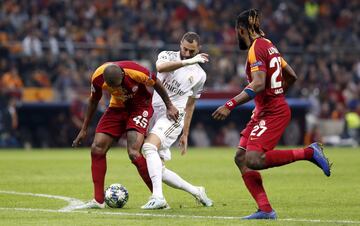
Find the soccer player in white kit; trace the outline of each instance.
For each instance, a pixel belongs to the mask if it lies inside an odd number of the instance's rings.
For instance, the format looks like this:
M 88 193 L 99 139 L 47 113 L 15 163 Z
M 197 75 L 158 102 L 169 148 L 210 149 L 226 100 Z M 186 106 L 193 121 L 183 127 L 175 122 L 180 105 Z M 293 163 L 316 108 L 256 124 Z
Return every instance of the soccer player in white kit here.
M 213 206 L 212 201 L 206 195 L 204 187 L 197 187 L 187 182 L 174 172 L 166 168 L 162 161 L 171 160 L 171 153 L 169 149 L 183 131 L 182 135 L 179 140 L 182 155 L 186 153 L 187 149 L 189 129 L 192 116 L 195 106 L 195 101 L 200 97 L 206 78 L 206 74 L 198 63 L 203 63 L 208 62 L 208 55 L 204 53 L 199 53 L 200 47 L 200 39 L 199 35 L 193 32 L 186 32 L 182 38 L 180 44 L 180 51 L 176 52 L 172 51 L 164 51 L 159 54 L 157 59 L 156 66 L 158 73 L 157 77 L 163 84 L 172 102 L 179 111 L 179 117 L 177 121 L 169 120 L 166 115 L 166 107 L 158 94 L 154 92 L 153 101 L 154 114 L 151 120 L 149 130 L 150 132 L 143 145 L 142 151 L 146 159 L 150 178 L 151 178 L 153 187 L 153 192 L 148 202 L 140 208 L 145 209 L 163 209 L 169 207 L 164 197 L 162 187 L 162 181 L 171 187 L 183 190 L 191 194 L 204 206 Z

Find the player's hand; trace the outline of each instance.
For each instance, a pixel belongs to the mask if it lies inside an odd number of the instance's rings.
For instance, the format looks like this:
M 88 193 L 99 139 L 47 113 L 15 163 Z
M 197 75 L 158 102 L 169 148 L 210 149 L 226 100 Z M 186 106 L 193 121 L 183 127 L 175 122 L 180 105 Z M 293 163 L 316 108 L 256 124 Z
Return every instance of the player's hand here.
M 226 119 L 228 115 L 229 115 L 231 111 L 226 107 L 224 106 L 220 106 L 212 115 L 212 117 L 216 120 L 222 120 Z
M 190 65 L 198 63 L 202 63 L 209 62 L 209 55 L 205 53 L 202 53 L 198 54 L 192 58 L 184 60 L 182 60 L 183 65 Z
M 179 116 L 179 112 L 177 108 L 174 105 L 170 105 L 167 109 L 167 114 L 166 112 L 168 119 L 175 121 L 177 121 Z
M 78 147 L 81 143 L 82 145 L 82 142 L 85 138 L 87 134 L 87 131 L 82 129 L 79 133 L 75 139 L 72 144 L 72 147 Z
M 179 141 L 179 147 L 181 151 L 181 155 L 182 155 L 186 154 L 188 145 L 188 136 L 187 136 L 183 134 L 180 138 Z

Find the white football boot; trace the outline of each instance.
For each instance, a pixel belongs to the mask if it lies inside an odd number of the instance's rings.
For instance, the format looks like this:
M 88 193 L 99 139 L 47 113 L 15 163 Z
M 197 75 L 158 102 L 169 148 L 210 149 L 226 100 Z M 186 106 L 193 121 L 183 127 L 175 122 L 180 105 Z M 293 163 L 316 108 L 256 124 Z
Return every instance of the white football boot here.
M 149 200 L 145 205 L 141 206 L 141 209 L 149 210 L 160 209 L 168 209 L 170 208 L 165 199 L 166 198 L 155 197 L 151 196 L 149 199 Z
M 98 203 L 94 198 L 93 200 L 91 200 L 81 205 L 73 207 L 72 210 L 85 209 L 104 209 L 105 207 L 105 202 L 101 204 L 102 203 Z
M 207 197 L 205 190 L 205 188 L 200 186 L 201 187 L 198 187 L 199 192 L 198 195 L 194 195 L 194 196 L 197 200 L 199 202 L 204 206 L 206 207 L 210 207 L 213 206 L 213 201 Z

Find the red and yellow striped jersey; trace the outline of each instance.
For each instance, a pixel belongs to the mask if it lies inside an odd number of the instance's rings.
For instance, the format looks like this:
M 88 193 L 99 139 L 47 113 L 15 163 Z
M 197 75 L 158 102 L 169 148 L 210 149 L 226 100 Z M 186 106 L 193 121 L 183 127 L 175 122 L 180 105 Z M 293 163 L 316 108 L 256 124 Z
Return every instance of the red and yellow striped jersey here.
M 265 113 L 269 113 L 276 114 L 276 112 L 281 111 L 285 108 L 287 108 L 287 104 L 285 100 L 283 87 L 282 70 L 287 64 L 277 49 L 270 40 L 263 38 L 257 38 L 252 44 L 248 52 L 248 56 L 246 64 L 246 72 L 249 83 L 252 81 L 251 73 L 258 71 L 262 71 L 266 73 L 266 77 L 265 90 L 257 94 L 254 101 L 256 106 L 255 115 L 260 112 Z
M 132 61 L 119 61 L 115 62 L 109 62 L 105 63 L 96 69 L 91 78 L 91 97 L 100 100 L 102 96 L 102 90 L 108 91 L 111 96 L 109 107 L 125 107 L 129 104 L 146 104 L 151 103 L 152 93 L 147 90 L 146 86 L 154 86 L 156 79 L 156 75 L 144 67 Z M 125 72 L 121 87 L 116 88 L 112 88 L 108 86 L 104 80 L 103 75 L 104 70 L 108 64 L 115 64 L 122 68 Z

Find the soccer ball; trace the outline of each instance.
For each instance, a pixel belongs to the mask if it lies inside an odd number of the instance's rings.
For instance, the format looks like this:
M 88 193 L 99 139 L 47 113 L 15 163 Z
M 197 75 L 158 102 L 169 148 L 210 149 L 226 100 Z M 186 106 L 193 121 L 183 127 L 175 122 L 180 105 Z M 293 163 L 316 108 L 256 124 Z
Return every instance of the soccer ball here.
M 106 188 L 104 193 L 105 197 L 105 201 L 108 206 L 112 208 L 121 208 L 127 203 L 129 196 L 128 191 L 123 185 L 119 184 L 113 184 Z

